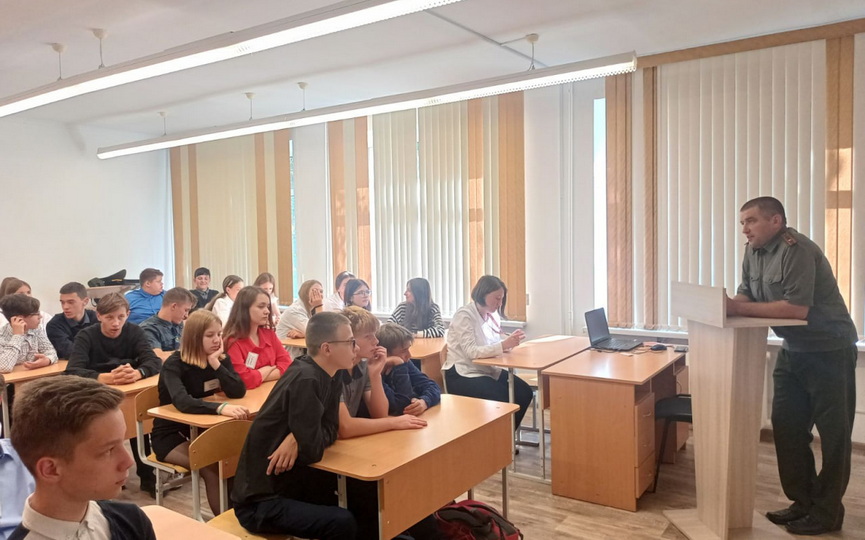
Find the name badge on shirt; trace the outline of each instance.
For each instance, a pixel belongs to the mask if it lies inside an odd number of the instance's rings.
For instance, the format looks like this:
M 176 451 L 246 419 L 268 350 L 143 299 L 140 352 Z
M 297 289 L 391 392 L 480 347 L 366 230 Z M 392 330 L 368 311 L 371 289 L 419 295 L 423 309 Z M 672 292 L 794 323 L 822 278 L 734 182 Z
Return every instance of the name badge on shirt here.
M 210 391 L 217 390 L 221 388 L 220 383 L 218 379 L 210 379 L 212 380 L 204 381 L 203 388 L 205 392 Z
M 245 364 L 249 369 L 256 369 L 257 362 L 259 355 L 256 353 L 250 352 L 247 356 Z

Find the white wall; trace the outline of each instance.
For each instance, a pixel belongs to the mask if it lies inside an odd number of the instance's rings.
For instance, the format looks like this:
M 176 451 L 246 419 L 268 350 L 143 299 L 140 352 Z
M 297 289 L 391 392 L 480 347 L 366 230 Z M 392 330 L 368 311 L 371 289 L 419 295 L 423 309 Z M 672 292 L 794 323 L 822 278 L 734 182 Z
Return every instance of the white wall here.
M 301 283 L 306 280 L 315 279 L 321 281 L 327 296 L 332 291 L 333 283 L 329 220 L 330 199 L 327 175 L 327 154 L 325 125 L 321 124 L 294 129 L 292 133 L 294 148 L 294 175 L 295 183 L 298 268 Z
M 592 208 L 593 186 L 593 99 L 603 97 L 604 85 L 602 79 L 533 90 L 525 92 L 526 231 L 527 289 L 529 296 L 526 331 L 530 338 L 544 334 L 573 333 L 582 328 L 583 313 L 593 307 L 593 215 Z
M 100 161 L 96 156 L 96 147 L 118 141 L 133 140 L 141 135 L 91 128 L 76 128 L 53 122 L 27 121 L 12 117 L 0 119 L 0 229 L 2 252 L 0 259 L 0 276 L 14 276 L 26 280 L 48 313 L 59 312 L 58 289 L 69 280 L 85 283 L 93 277 L 102 277 L 125 267 L 129 277 L 136 278 L 142 269 L 149 266 L 161 269 L 166 275 L 166 285 L 170 286 L 173 273 L 173 248 L 171 242 L 171 204 L 165 152 L 159 152 Z

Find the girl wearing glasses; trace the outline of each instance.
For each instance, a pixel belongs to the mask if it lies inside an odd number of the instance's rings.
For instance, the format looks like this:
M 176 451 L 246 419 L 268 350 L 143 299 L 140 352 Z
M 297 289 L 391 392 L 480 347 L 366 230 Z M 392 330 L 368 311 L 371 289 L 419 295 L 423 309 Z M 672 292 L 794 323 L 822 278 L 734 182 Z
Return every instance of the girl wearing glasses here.
M 439 308 L 432 300 L 429 282 L 425 278 L 417 277 L 409 280 L 404 294 L 406 301 L 399 304 L 391 316 L 389 322 L 396 323 L 410 331 L 415 337 L 426 338 L 440 337 L 444 336 L 444 327 Z
M 346 283 L 344 295 L 345 303 L 345 307 L 354 306 L 360 307 L 368 311 L 372 311 L 371 302 L 371 290 L 369 286 L 363 279 L 353 278 Z
M 238 292 L 224 331 L 226 347 L 233 365 L 248 389 L 256 388 L 266 381 L 276 380 L 284 373 L 291 363 L 291 357 L 285 349 L 273 329 L 270 297 L 262 288 L 249 286 L 242 289 Z

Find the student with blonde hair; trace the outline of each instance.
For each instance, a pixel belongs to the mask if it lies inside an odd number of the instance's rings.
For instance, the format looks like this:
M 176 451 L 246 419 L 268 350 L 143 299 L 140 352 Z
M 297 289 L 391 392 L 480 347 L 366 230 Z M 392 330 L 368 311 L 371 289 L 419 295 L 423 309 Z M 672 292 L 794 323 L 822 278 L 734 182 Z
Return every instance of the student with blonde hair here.
M 298 298 L 283 313 L 276 329 L 277 336 L 281 339 L 290 338 L 305 338 L 307 325 L 310 317 L 317 313 L 322 311 L 323 293 L 323 288 L 320 282 L 316 280 L 307 280 L 301 286 L 298 292 Z M 292 357 L 299 356 L 302 351 L 296 347 L 292 347 L 288 350 Z
M 229 398 L 242 398 L 246 392 L 246 387 L 234 369 L 230 357 L 223 351 L 222 324 L 217 315 L 205 310 L 199 310 L 190 315 L 185 324 L 179 350 L 170 355 L 163 365 L 158 386 L 160 405 L 173 404 L 180 412 L 190 414 L 215 414 L 237 419 L 246 419 L 250 412 L 244 407 L 223 402 L 206 401 L 202 399 L 221 391 Z M 158 460 L 189 468 L 189 425 L 156 418 L 154 422 L 151 438 L 152 446 Z M 219 513 L 219 487 L 218 468 L 215 464 L 200 471 L 204 479 L 209 503 L 214 515 Z

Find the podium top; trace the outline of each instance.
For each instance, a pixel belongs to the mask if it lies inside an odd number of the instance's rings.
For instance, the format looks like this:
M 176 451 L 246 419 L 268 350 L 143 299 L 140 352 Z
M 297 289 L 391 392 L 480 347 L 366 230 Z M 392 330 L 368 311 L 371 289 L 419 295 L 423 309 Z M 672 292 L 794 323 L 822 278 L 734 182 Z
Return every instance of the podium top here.
M 726 317 L 726 304 L 727 296 L 725 288 L 704 286 L 679 282 L 671 282 L 672 300 L 672 313 L 677 316 L 719 328 L 734 328 L 784 326 L 807 326 L 807 321 L 796 319 L 787 319 L 740 317 Z

